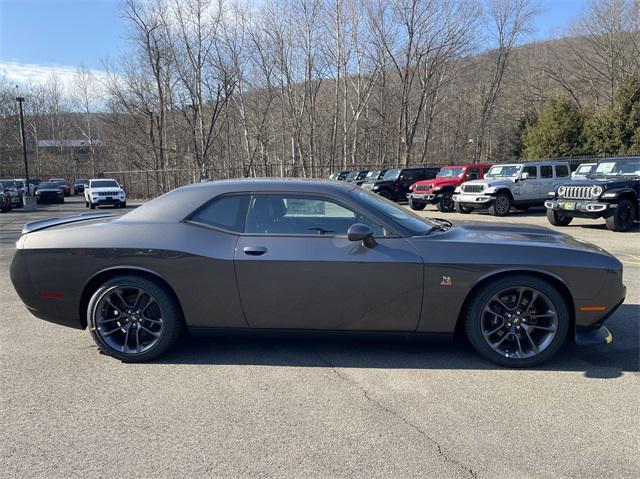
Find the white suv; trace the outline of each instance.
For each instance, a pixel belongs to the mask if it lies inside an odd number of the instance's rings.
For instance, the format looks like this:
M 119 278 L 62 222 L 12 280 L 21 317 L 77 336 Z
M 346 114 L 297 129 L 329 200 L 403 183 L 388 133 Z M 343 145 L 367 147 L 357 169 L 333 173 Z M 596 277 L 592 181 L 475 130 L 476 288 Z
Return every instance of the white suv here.
M 453 197 L 455 204 L 456 211 L 467 214 L 476 208 L 487 208 L 492 215 L 499 216 L 504 216 L 508 215 L 513 205 L 517 210 L 526 211 L 529 207 L 538 206 L 543 206 L 549 192 L 557 181 L 570 180 L 570 168 L 568 162 L 548 161 L 541 161 L 518 164 L 501 164 L 492 166 L 485 175 L 484 179 L 466 182 L 457 188 Z
M 125 193 L 116 180 L 112 179 L 90 179 L 88 186 L 84 188 L 85 206 L 95 210 L 96 206 L 109 205 L 119 206 L 122 208 L 126 208 L 126 197 Z

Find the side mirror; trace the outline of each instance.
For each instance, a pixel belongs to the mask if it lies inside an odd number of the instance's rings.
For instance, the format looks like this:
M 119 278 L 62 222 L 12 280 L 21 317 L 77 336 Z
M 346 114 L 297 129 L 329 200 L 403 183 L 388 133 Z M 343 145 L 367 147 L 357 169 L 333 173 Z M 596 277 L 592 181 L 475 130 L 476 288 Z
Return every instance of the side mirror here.
M 349 241 L 361 241 L 365 246 L 369 248 L 373 248 L 377 243 L 374 238 L 372 229 L 368 226 L 364 224 L 360 223 L 355 223 L 349 227 L 347 234 Z
M 530 176 L 530 174 L 526 172 L 521 174 L 521 180 L 525 180 L 529 178 Z

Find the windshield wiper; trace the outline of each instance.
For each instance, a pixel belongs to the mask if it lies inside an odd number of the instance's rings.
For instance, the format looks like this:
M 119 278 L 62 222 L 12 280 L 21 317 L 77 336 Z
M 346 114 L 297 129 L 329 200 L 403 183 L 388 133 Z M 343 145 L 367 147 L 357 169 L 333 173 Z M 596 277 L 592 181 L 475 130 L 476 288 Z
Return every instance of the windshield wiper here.
M 431 229 L 425 234 L 427 235 L 435 231 L 446 231 L 452 228 L 453 224 L 449 220 L 438 218 L 428 218 L 429 223 L 433 223 Z

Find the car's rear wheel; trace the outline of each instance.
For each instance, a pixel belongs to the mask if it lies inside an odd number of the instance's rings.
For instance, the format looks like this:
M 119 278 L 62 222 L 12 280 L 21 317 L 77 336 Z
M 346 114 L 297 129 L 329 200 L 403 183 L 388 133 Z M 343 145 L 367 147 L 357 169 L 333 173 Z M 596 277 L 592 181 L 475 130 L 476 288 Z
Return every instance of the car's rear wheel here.
M 408 203 L 411 209 L 420 211 L 425 209 L 426 205 L 426 203 L 420 203 L 416 202 L 411 198 L 409 198 Z
M 180 310 L 171 293 L 158 283 L 149 279 L 137 276 L 123 275 L 108 280 L 95 291 L 88 305 L 87 315 L 90 332 L 99 349 L 106 354 L 126 362 L 142 362 L 154 358 L 168 350 L 180 336 L 184 325 Z
M 440 199 L 437 203 L 437 207 L 439 211 L 444 212 L 450 212 L 454 211 L 455 205 L 451 193 L 444 193 Z
M 457 213 L 468 214 L 472 212 L 472 208 L 466 207 L 461 204 L 456 202 L 455 205 L 455 210 Z
M 614 214 L 606 219 L 606 225 L 609 230 L 619 232 L 624 232 L 629 230 L 633 225 L 636 217 L 636 213 L 634 205 L 629 199 L 621 199 L 618 203 Z
M 552 357 L 560 348 L 565 341 L 570 320 L 568 307 L 561 293 L 550 283 L 536 276 L 512 275 L 490 282 L 480 289 L 468 303 L 465 313 L 465 327 L 468 338 L 476 350 L 484 357 L 502 366 L 515 367 L 528 367 L 538 365 Z
M 512 204 L 511 199 L 507 193 L 499 193 L 493 202 L 493 203 L 488 209 L 490 214 L 497 216 L 505 216 L 509 214 Z
M 547 217 L 550 224 L 560 227 L 567 226 L 572 222 L 573 218 L 569 216 L 565 216 L 561 215 L 556 211 L 547 208 Z

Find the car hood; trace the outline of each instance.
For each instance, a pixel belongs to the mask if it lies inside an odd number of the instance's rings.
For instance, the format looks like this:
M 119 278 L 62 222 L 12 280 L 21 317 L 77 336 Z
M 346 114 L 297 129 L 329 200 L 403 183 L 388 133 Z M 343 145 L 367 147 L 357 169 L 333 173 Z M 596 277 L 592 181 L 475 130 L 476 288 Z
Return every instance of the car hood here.
M 420 185 L 427 185 L 438 186 L 451 185 L 456 186 L 460 184 L 460 179 L 456 178 L 437 178 L 429 180 L 425 180 L 414 183 Z
M 466 185 L 470 184 L 487 185 L 494 186 L 511 185 L 514 183 L 514 179 L 509 179 L 503 178 L 497 179 L 483 178 L 485 179 L 474 180 L 462 183 Z
M 87 188 L 91 190 L 91 192 L 101 192 L 120 191 L 122 187 L 114 186 L 112 187 L 99 187 Z
M 607 251 L 593 244 L 545 227 L 529 226 L 517 226 L 499 223 L 490 224 L 482 223 L 470 223 L 450 229 L 440 234 L 438 240 L 468 243 L 494 247 L 510 246 L 520 248 L 528 246 L 563 249 L 601 254 L 612 257 Z
M 568 181 L 556 184 L 559 186 L 590 186 L 597 185 L 601 186 L 605 189 L 611 189 L 626 186 L 635 181 L 640 181 L 637 177 L 631 177 L 629 178 L 576 178 L 572 181 Z

